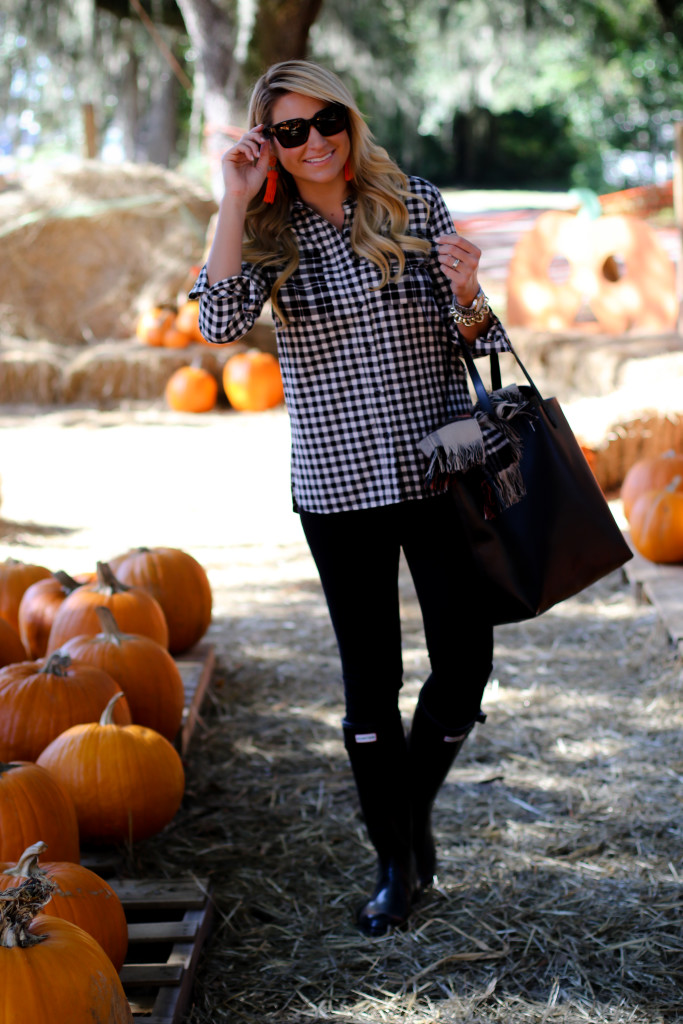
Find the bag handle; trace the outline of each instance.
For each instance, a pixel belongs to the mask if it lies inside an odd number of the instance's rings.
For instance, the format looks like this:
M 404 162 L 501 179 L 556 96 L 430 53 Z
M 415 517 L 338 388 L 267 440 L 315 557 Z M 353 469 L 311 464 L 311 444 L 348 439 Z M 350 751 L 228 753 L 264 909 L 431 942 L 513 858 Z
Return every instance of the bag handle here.
M 476 365 L 469 343 L 463 339 L 460 345 L 461 353 L 465 362 L 480 405 L 487 414 L 491 414 L 493 410 L 490 399 Z M 498 390 L 502 385 L 502 380 L 498 352 L 491 352 L 490 359 L 492 390 Z M 543 401 L 542 395 L 508 339 L 508 351 L 513 355 L 539 402 Z

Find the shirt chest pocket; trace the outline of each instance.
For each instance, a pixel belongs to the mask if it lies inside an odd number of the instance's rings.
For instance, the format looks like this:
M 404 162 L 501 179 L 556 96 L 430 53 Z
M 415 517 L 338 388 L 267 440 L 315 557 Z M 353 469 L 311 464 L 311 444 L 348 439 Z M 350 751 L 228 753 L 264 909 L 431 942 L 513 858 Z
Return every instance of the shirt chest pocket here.
M 382 290 L 384 294 L 384 301 L 392 305 L 410 305 L 418 307 L 424 311 L 436 312 L 437 308 L 435 299 L 434 286 L 426 262 L 412 254 L 407 254 L 404 272 L 398 281 L 391 281 Z
M 358 307 L 358 303 L 351 276 L 342 269 L 336 267 L 323 260 L 319 252 L 304 249 L 300 254 L 299 266 L 294 274 L 283 284 L 278 297 L 278 301 L 288 321 L 292 324 L 299 322 L 316 322 L 347 317 L 355 313 Z

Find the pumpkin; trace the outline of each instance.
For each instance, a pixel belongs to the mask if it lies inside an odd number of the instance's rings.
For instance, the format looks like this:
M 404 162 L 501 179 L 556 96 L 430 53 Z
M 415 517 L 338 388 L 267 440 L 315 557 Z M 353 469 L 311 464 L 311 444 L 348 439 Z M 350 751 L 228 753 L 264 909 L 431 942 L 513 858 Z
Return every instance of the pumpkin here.
M 109 607 L 121 629 L 128 632 L 150 636 L 164 647 L 168 647 L 168 628 L 162 608 L 152 595 L 140 587 L 131 587 L 117 579 L 107 563 L 97 562 L 97 579 L 78 588 L 65 599 L 56 613 L 50 632 L 47 651 L 51 653 L 72 637 L 84 634 L 96 634 L 101 629 L 96 610 L 99 606 Z
M 116 557 L 110 563 L 119 579 L 127 584 L 147 590 L 156 600 L 163 610 L 169 633 L 168 648 L 172 654 L 179 654 L 189 649 L 204 635 L 211 621 L 212 607 L 212 592 L 206 571 L 194 557 L 181 549 L 160 546 L 151 548 L 141 547 Z
M 163 334 L 163 346 L 167 348 L 179 349 L 188 347 L 193 339 L 186 333 L 178 328 L 175 319 Z
M 658 563 L 683 563 L 683 476 L 674 477 L 665 487 L 649 490 L 637 497 L 631 509 L 630 528 L 632 542 L 637 551 L 650 561 Z
M 97 612 L 102 631 L 98 634 L 74 637 L 61 646 L 60 651 L 81 663 L 85 663 L 104 671 L 116 681 L 125 694 L 133 722 L 156 730 L 172 742 L 175 738 L 182 722 L 185 696 L 183 680 L 176 663 L 166 649 L 149 637 L 121 632 L 111 611 L 104 607 L 98 607 Z
M 199 300 L 187 300 L 179 305 L 175 323 L 177 329 L 188 335 L 192 341 L 201 342 L 205 340 L 201 334 L 199 327 Z
M 0 894 L 0 1024 L 22 1024 L 29 1021 L 63 1024 L 90 1022 L 96 1024 L 133 1024 L 132 1012 L 117 971 L 106 953 L 92 936 L 71 922 L 39 912 L 50 901 L 55 885 L 48 877 L 34 876 Z
M 198 413 L 211 411 L 215 407 L 218 394 L 218 385 L 213 375 L 208 371 L 199 366 L 188 365 L 177 369 L 170 377 L 166 384 L 164 393 L 167 404 L 173 410 L 178 411 Z
M 16 632 L 4 619 L 0 619 L 0 668 L 12 663 L 20 662 L 26 660 L 27 654 L 23 644 L 19 636 Z
M 80 859 L 79 833 L 75 808 L 72 799 L 61 784 L 44 768 L 30 762 L 0 763 L 0 861 L 16 861 L 28 846 L 42 838 L 48 846 L 55 860 L 78 863 Z
M 81 584 L 64 572 L 59 571 L 32 584 L 23 594 L 18 611 L 18 625 L 20 638 L 30 659 L 40 658 L 45 655 L 50 631 L 56 612 L 65 598 Z
M 82 839 L 96 843 L 132 842 L 155 835 L 171 821 L 179 808 L 184 792 L 184 772 L 180 756 L 170 742 L 155 731 L 139 725 L 116 725 L 111 717 L 115 703 L 123 694 L 113 696 L 98 723 L 77 725 L 63 732 L 40 754 L 37 763 L 50 771 L 69 793 L 74 803 Z
M 665 486 L 675 477 L 683 474 L 683 454 L 679 454 L 671 449 L 655 456 L 649 456 L 640 459 L 631 465 L 626 474 L 622 483 L 620 495 L 622 502 L 624 515 L 629 521 L 634 501 L 642 494 L 650 490 L 657 490 Z
M 19 632 L 18 619 L 18 609 L 24 593 L 29 586 L 40 579 L 50 576 L 50 570 L 40 565 L 26 564 L 18 560 L 10 558 L 0 564 L 0 617 L 9 623 L 15 631 Z
M 143 311 L 137 320 L 136 329 L 136 335 L 139 341 L 148 346 L 157 347 L 163 346 L 165 333 L 173 326 L 175 315 L 172 309 L 156 306 Z
M 284 397 L 282 379 L 278 360 L 272 354 L 255 349 L 233 355 L 225 364 L 222 376 L 224 390 L 230 404 L 234 409 L 248 411 L 263 411 L 279 405 Z
M 47 849 L 47 843 L 38 841 L 26 849 L 16 863 L 0 863 L 0 891 L 16 886 L 22 878 L 35 877 L 47 877 L 56 885 L 51 898 L 43 908 L 43 912 L 71 922 L 81 928 L 98 941 L 109 957 L 118 972 L 123 965 L 128 947 L 128 928 L 124 909 L 115 890 L 94 872 L 82 865 L 64 861 L 44 861 L 39 864 L 39 858 Z
M 78 723 L 97 721 L 112 695 L 121 691 L 117 683 L 103 670 L 74 660 L 57 650 L 47 658 L 13 664 L 0 669 L 0 758 L 5 761 L 16 760 L 34 761 L 48 743 L 67 728 Z M 132 721 L 126 701 L 117 709 L 116 720 L 122 724 Z

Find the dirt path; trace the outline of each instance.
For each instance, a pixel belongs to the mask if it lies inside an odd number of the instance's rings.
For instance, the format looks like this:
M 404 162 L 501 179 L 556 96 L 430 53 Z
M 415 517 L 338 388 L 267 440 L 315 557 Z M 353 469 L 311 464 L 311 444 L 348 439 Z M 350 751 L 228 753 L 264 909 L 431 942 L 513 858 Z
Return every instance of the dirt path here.
M 489 720 L 468 742 L 440 797 L 436 815 L 442 885 L 419 904 L 409 929 L 373 943 L 358 935 L 352 913 L 369 886 L 373 868 L 340 735 L 341 697 L 335 646 L 317 579 L 288 498 L 288 431 L 284 413 L 185 419 L 152 408 L 108 414 L 74 410 L 0 415 L 0 471 L 4 495 L 0 554 L 79 572 L 131 545 L 160 543 L 184 547 L 207 565 L 217 603 L 210 635 L 217 645 L 219 667 L 187 760 L 187 798 L 169 830 L 127 852 L 127 872 L 143 877 L 194 875 L 211 880 L 218 920 L 198 972 L 189 1024 L 302 1024 L 313 1021 L 425 1024 L 669 1024 L 683 1020 L 683 945 L 681 821 L 681 665 L 651 607 L 636 604 L 619 572 L 533 623 L 498 630 L 495 669 L 484 699 Z M 402 569 L 405 669 L 402 709 L 408 718 L 427 668 L 414 592 Z

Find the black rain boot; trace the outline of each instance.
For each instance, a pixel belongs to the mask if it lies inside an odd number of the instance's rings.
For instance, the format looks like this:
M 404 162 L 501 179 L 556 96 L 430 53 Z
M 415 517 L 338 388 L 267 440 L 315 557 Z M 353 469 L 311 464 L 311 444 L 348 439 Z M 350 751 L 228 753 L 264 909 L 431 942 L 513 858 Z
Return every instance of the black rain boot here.
M 431 825 L 431 814 L 434 800 L 454 761 L 475 724 L 485 721 L 486 716 L 480 712 L 475 720 L 457 729 L 449 731 L 439 723 L 418 703 L 415 712 L 408 740 L 411 778 L 410 790 L 413 831 L 413 846 L 419 888 L 426 888 L 433 884 L 436 873 L 436 851 Z
M 409 914 L 415 889 L 415 879 L 412 853 L 407 745 L 401 721 L 398 715 L 395 722 L 382 728 L 360 726 L 343 721 L 344 740 L 357 786 L 361 809 L 370 839 L 378 855 L 378 874 L 376 887 L 370 899 L 358 912 L 357 923 L 361 930 L 370 936 L 380 936 L 405 922 Z

